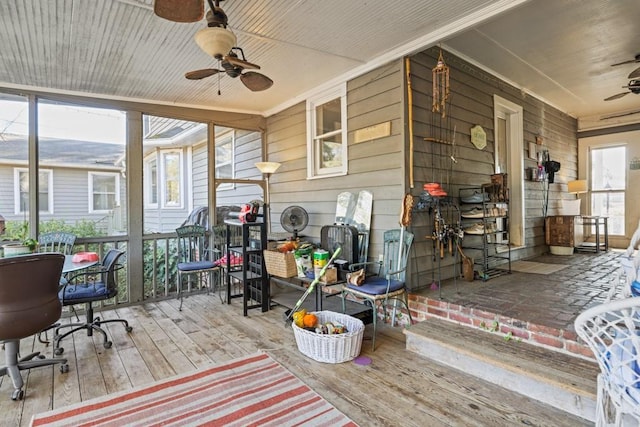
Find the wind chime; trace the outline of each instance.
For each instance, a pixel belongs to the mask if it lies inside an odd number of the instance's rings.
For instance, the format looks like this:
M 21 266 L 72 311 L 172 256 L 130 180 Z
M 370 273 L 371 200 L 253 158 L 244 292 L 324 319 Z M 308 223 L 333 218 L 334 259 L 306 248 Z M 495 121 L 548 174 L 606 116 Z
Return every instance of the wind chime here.
M 432 70 L 433 94 L 432 112 L 436 112 L 441 114 L 442 118 L 446 117 L 446 103 L 449 97 L 450 93 L 449 72 L 449 68 L 444 61 L 442 53 L 440 49 L 438 60 L 436 65 Z

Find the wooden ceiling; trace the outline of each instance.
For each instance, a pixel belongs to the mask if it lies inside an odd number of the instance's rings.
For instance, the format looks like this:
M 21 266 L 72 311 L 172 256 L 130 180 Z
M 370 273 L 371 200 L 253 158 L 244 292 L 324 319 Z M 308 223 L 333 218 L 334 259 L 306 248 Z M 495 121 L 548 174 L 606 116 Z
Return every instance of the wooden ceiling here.
M 206 26 L 205 21 L 189 24 L 174 23 L 153 15 L 152 0 L 24 0 L 0 3 L 0 87 L 21 88 L 221 110 L 271 114 L 333 84 L 355 76 L 392 60 L 439 43 L 575 117 L 592 117 L 640 109 L 640 96 L 630 94 L 615 101 L 603 102 L 605 97 L 624 91 L 628 74 L 640 64 L 610 67 L 614 63 L 631 59 L 640 52 L 640 3 L 636 0 L 599 1 L 595 0 L 399 0 L 320 0 L 226 0 L 221 3 L 248 61 L 261 65 L 261 72 L 275 81 L 274 86 L 263 92 L 250 92 L 239 79 L 220 74 L 196 81 L 184 79 L 184 72 L 217 66 L 217 61 L 203 53 L 192 39 L 196 31 Z

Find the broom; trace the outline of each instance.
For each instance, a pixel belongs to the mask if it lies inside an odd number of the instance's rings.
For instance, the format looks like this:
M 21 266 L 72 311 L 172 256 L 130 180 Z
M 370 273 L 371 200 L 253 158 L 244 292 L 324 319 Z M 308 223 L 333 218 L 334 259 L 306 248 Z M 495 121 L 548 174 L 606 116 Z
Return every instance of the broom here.
M 326 264 L 320 270 L 319 274 L 315 275 L 314 280 L 310 284 L 305 292 L 296 303 L 294 307 L 290 310 L 285 320 L 285 326 L 287 326 L 291 321 L 293 313 L 299 310 L 303 303 L 311 292 L 312 292 L 322 276 L 325 274 L 326 270 L 332 263 L 334 259 L 338 256 L 341 251 L 341 247 L 338 247 L 332 255 Z

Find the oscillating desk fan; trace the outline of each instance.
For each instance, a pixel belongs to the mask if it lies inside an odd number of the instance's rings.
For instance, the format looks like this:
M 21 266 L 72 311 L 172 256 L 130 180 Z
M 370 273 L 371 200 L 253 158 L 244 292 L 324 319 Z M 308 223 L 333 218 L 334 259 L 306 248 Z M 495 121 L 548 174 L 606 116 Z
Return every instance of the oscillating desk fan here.
M 281 214 L 280 221 L 282 226 L 287 232 L 292 233 L 292 240 L 296 240 L 298 237 L 298 232 L 303 230 L 308 224 L 308 214 L 304 208 L 295 205 L 287 207 Z

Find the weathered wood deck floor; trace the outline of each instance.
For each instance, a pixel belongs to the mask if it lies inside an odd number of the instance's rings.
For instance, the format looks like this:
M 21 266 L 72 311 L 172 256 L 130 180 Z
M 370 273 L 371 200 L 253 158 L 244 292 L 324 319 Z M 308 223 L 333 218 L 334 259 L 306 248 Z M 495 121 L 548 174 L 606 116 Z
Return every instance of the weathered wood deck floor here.
M 105 351 L 98 337 L 91 338 L 80 332 L 63 341 L 70 368 L 69 373 L 61 374 L 57 366 L 22 372 L 26 385 L 24 401 L 13 401 L 9 398 L 12 387 L 9 377 L 2 377 L 0 387 L 0 426 L 28 426 L 32 414 L 143 385 L 154 381 L 261 350 L 266 351 L 330 402 L 362 426 L 459 426 L 510 426 L 514 425 L 557 426 L 589 425 L 585 421 L 425 359 L 405 350 L 404 333 L 398 328 L 382 327 L 378 334 L 376 352 L 371 352 L 371 325 L 367 326 L 362 354 L 372 357 L 373 363 L 368 366 L 358 366 L 351 362 L 335 365 L 318 363 L 298 353 L 292 330 L 283 326 L 283 309 L 277 308 L 267 313 L 251 310 L 249 317 L 242 317 L 240 304 L 237 300 L 230 306 L 221 304 L 217 296 L 197 295 L 185 299 L 183 311 L 178 311 L 178 301 L 171 300 L 101 312 L 104 318 L 120 317 L 128 319 L 135 330 L 129 335 L 120 324 L 108 325 L 114 347 Z M 31 338 L 22 342 L 22 353 L 44 348 L 37 340 Z M 47 347 L 46 355 L 51 357 L 51 348 Z

